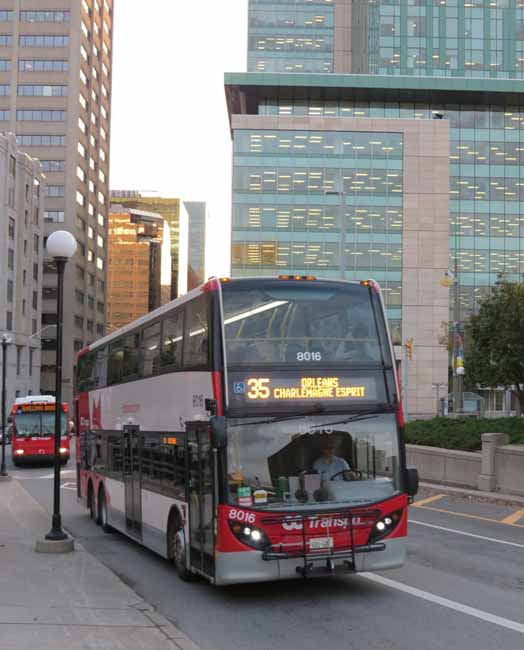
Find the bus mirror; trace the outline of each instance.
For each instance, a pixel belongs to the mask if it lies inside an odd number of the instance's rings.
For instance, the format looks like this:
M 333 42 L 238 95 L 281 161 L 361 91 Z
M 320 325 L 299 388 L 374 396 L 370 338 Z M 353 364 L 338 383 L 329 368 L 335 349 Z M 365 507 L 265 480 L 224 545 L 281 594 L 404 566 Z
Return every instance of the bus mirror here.
M 226 418 L 223 416 L 214 416 L 210 418 L 211 440 L 212 446 L 218 449 L 225 449 L 227 445 L 227 429 Z
M 405 476 L 406 489 L 408 496 L 413 497 L 418 493 L 419 483 L 419 479 L 418 470 L 415 468 L 407 468 Z

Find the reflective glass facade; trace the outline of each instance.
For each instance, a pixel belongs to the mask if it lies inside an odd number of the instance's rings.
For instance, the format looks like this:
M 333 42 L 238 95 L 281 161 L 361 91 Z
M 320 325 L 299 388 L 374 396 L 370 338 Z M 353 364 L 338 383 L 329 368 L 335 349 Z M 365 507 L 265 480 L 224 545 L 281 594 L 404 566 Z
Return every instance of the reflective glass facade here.
M 389 316 L 398 338 L 401 318 L 402 267 L 403 137 L 398 133 L 314 131 L 254 130 L 241 129 L 234 132 L 233 216 L 232 231 L 232 275 L 271 275 L 290 273 L 310 274 L 326 278 L 364 279 L 372 276 L 382 283 Z
M 473 310 L 477 299 L 503 274 L 510 280 L 519 281 L 524 273 L 524 106 L 504 105 L 502 95 L 500 105 L 473 105 L 378 102 L 342 100 L 335 101 L 279 99 L 263 100 L 259 106 L 260 113 L 267 115 L 307 115 L 430 119 L 437 111 L 450 121 L 451 131 L 450 225 L 451 229 L 450 245 L 452 256 L 450 268 L 454 267 L 455 252 L 458 251 L 458 264 L 461 310 L 464 317 Z
M 368 37 L 369 66 L 367 72 L 377 74 L 510 78 L 523 78 L 524 68 L 524 2 L 518 0 L 354 0 L 353 4 L 359 13 L 366 12 L 369 26 Z
M 333 72 L 334 32 L 334 0 L 249 0 L 248 70 L 258 72 Z

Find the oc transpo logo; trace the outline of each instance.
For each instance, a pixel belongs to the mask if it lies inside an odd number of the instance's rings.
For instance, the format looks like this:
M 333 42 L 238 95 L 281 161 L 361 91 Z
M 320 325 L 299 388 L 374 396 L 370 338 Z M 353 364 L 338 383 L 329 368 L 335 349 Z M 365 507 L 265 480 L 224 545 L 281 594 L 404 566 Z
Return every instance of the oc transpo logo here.
M 341 528 L 346 528 L 349 524 L 349 518 L 319 518 L 317 519 L 312 519 L 307 521 L 307 528 L 310 530 L 324 529 Z M 282 523 L 282 528 L 287 531 L 303 530 L 303 522 L 299 519 L 285 519 Z M 361 524 L 361 517 L 353 517 L 351 521 L 352 525 L 357 525 Z

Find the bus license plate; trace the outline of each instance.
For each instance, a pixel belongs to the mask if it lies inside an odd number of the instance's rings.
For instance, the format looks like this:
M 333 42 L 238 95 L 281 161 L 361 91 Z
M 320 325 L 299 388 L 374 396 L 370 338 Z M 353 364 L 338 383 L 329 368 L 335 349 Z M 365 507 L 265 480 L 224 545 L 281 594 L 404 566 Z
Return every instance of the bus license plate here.
M 326 537 L 324 538 L 317 538 L 311 539 L 309 543 L 310 545 L 310 549 L 313 550 L 328 549 L 333 547 L 333 537 Z

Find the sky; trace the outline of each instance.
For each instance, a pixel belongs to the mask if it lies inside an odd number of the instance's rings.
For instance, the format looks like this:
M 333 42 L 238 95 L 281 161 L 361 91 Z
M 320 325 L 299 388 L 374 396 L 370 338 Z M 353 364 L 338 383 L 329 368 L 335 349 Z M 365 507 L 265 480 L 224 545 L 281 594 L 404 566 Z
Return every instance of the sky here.
M 200 2 L 177 0 L 119 0 L 115 5 L 110 188 L 157 192 L 159 196 L 207 201 L 210 215 L 206 248 L 206 275 L 226 275 L 229 271 L 230 249 L 231 183 L 231 142 L 223 82 L 224 72 L 245 71 L 247 53 L 247 0 L 204 0 Z

